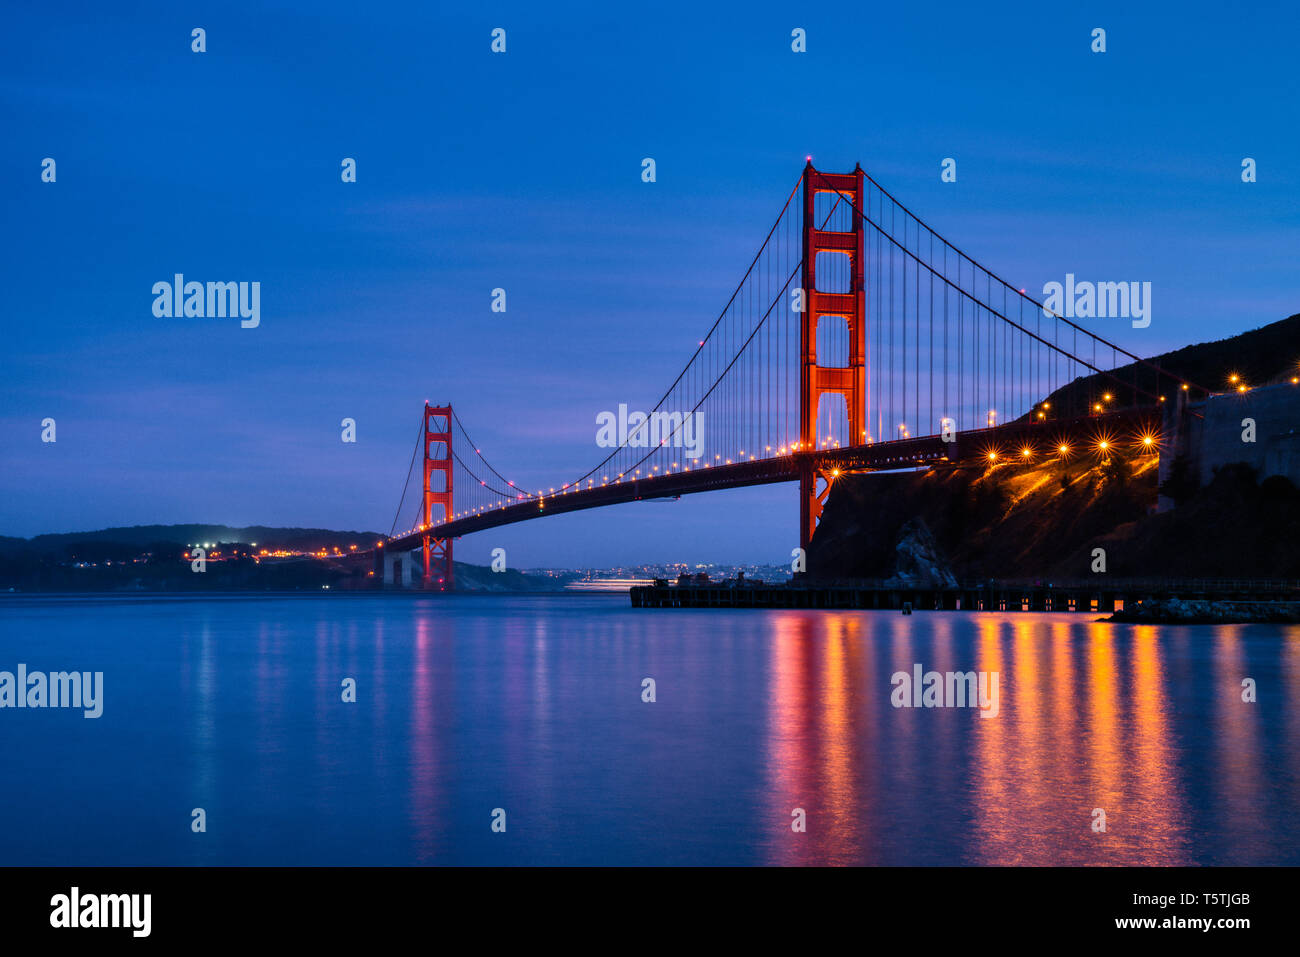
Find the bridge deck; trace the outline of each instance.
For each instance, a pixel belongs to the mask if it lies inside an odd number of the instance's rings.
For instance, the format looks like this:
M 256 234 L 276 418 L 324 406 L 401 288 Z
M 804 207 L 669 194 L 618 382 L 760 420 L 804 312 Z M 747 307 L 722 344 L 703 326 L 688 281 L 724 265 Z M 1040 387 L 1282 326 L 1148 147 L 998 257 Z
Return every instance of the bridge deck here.
M 950 443 L 934 435 L 830 450 L 801 452 L 733 464 L 701 468 L 556 493 L 542 499 L 531 499 L 433 526 L 429 532 L 438 537 L 453 538 L 496 527 L 546 516 L 635 501 L 798 480 L 803 470 L 834 472 L 899 470 L 983 457 L 992 449 L 1010 453 L 1027 442 L 1042 450 L 1048 444 L 1090 442 L 1103 433 L 1121 440 L 1140 430 L 1155 430 L 1156 416 L 1152 410 L 1128 409 L 1103 414 L 1041 423 L 1023 420 L 992 428 L 958 432 Z M 423 533 L 415 532 L 388 540 L 388 550 L 404 551 L 421 547 Z

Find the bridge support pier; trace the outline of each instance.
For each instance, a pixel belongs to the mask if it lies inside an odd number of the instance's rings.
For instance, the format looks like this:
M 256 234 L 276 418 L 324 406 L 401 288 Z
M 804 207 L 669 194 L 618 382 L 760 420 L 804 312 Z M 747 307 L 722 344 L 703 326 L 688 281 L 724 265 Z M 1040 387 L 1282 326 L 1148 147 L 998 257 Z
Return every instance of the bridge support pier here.
M 421 555 L 419 550 L 405 552 L 386 550 L 383 555 L 383 585 L 407 588 L 416 587 L 421 577 L 419 572 Z

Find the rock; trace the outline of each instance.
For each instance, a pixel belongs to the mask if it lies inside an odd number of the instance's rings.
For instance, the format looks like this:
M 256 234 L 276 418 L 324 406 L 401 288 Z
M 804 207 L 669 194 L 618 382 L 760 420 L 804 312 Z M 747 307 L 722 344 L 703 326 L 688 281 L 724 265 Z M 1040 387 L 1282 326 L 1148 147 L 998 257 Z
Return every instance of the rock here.
M 896 546 L 894 574 L 888 583 L 912 585 L 922 584 L 946 587 L 957 587 L 956 578 L 940 555 L 940 551 L 933 535 L 923 519 L 913 518 L 904 523 L 900 530 Z
M 1247 602 L 1184 600 L 1176 599 L 1155 599 L 1135 602 L 1104 620 L 1109 621 L 1154 624 L 1281 623 L 1300 623 L 1300 603 L 1280 601 Z

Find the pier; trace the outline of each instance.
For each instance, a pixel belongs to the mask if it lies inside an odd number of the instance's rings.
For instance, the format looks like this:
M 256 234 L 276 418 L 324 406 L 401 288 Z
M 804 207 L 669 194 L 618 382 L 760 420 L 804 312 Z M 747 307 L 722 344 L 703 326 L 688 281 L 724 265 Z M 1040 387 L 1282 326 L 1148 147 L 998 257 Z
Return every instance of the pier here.
M 630 589 L 631 605 L 636 608 L 755 608 L 924 611 L 980 611 L 1114 613 L 1137 601 L 1300 602 L 1300 581 L 1200 580 L 1123 580 L 1054 583 L 995 581 L 947 586 L 877 582 L 819 582 L 765 583 L 741 579 L 707 583 L 691 582 L 673 583 L 660 579 L 653 584 Z

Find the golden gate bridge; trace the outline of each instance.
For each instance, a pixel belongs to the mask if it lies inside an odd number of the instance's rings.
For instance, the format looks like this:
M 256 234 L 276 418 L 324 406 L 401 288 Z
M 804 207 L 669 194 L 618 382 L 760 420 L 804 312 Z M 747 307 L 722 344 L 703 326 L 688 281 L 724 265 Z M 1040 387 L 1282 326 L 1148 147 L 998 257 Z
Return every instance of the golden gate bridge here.
M 1103 454 L 1125 444 L 1158 455 L 1160 406 L 1209 391 L 1172 374 L 1070 320 L 1008 283 L 938 234 L 857 166 L 851 173 L 824 173 L 808 162 L 747 269 L 696 349 L 647 415 L 670 425 L 665 434 L 635 428 L 599 461 L 542 488 L 517 482 L 490 464 L 451 406 L 426 405 L 390 536 L 372 553 L 387 583 L 399 576 L 400 555 L 413 553 L 424 587 L 446 591 L 453 586 L 452 542 L 460 536 L 511 523 L 612 504 L 779 482 L 799 482 L 800 547 L 809 547 L 832 483 L 844 472 L 915 468 L 974 459 L 1065 457 L 1090 448 Z M 422 445 L 423 479 L 413 523 L 397 531 Z M 1086 375 L 1106 385 L 1095 395 L 1066 387 Z M 681 431 L 694 427 L 703 447 L 685 449 Z

